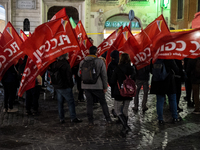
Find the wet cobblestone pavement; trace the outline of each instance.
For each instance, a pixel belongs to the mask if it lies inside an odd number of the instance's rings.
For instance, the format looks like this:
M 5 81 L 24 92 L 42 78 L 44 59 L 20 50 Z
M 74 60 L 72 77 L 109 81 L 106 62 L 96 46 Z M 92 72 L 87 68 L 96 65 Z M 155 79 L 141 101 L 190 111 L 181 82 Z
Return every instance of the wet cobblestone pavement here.
M 41 114 L 38 116 L 26 116 L 25 111 L 24 102 L 20 100 L 20 104 L 14 105 L 20 110 L 16 113 L 3 113 L 3 96 L 0 96 L 0 150 L 6 150 L 10 149 L 17 150 L 160 150 L 164 149 L 169 150 L 200 150 L 200 115 L 192 114 L 193 108 L 187 108 L 187 102 L 182 98 L 186 95 L 183 91 L 181 99 L 180 106 L 184 111 L 178 114 L 184 119 L 176 124 L 172 124 L 168 103 L 165 104 L 164 109 L 164 115 L 165 125 L 159 126 L 157 121 L 156 106 L 155 108 L 156 102 L 155 95 L 149 95 L 147 105 L 149 109 L 144 113 L 140 110 L 136 113 L 132 111 L 133 103 L 132 100 L 129 109 L 129 119 L 128 123 L 131 127 L 132 131 L 125 135 L 121 133 L 122 125 L 114 123 L 111 127 L 106 125 L 101 108 L 99 104 L 94 104 L 94 116 L 96 125 L 92 128 L 87 127 L 86 104 L 85 102 L 81 103 L 76 101 L 76 106 L 77 116 L 84 121 L 78 124 L 71 123 L 68 114 L 68 108 L 66 105 L 66 123 L 62 124 L 59 123 L 57 108 L 57 101 L 51 98 L 50 92 L 47 92 L 45 97 L 41 92 L 39 103 L 40 101 L 40 108 Z M 110 89 L 106 94 L 109 110 L 111 110 L 113 106 L 113 101 L 110 97 Z M 75 100 L 77 100 L 77 93 L 74 93 Z M 143 95 L 141 90 L 140 98 L 141 100 Z M 111 116 L 113 120 L 115 120 L 112 115 Z

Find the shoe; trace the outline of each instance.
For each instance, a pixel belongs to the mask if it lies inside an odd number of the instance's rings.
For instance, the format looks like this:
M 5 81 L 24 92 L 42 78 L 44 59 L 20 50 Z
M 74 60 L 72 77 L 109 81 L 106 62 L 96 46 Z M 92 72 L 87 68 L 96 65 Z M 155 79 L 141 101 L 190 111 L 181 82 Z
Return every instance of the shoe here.
M 62 124 L 65 123 L 65 120 L 60 120 L 61 125 Z
M 76 118 L 70 121 L 73 123 L 79 123 L 83 121 L 78 118 Z
M 138 108 L 134 107 L 131 109 L 136 112 L 138 111 Z
M 142 109 L 143 113 L 144 112 L 148 110 L 147 106 L 146 108 Z
M 158 121 L 159 125 L 164 125 L 164 121 L 162 120 L 160 120 Z
M 177 119 L 173 118 L 172 120 L 172 124 L 173 122 L 174 124 L 180 122 L 180 119 L 178 117 Z
M 13 113 L 18 111 L 18 109 L 16 108 L 12 108 L 14 109 L 8 109 L 8 111 L 6 111 L 12 113 L 13 111 Z
M 112 113 L 114 118 L 118 117 L 117 116 L 117 114 L 116 114 L 114 109 L 112 109 L 111 112 Z
M 6 108 L 4 108 L 3 111 L 5 113 L 9 110 Z
M 200 111 L 196 110 L 195 110 L 191 113 L 196 114 L 200 114 Z

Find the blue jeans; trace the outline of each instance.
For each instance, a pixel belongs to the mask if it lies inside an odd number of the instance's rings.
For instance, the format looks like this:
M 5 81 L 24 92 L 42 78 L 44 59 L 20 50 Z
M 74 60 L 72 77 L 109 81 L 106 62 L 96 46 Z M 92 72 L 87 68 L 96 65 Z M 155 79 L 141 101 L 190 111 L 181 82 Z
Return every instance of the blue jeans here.
M 72 120 L 76 118 L 76 114 L 75 107 L 74 99 L 72 91 L 72 88 L 67 88 L 65 89 L 56 89 L 56 93 L 58 102 L 58 111 L 60 120 L 64 120 L 65 116 L 64 115 L 64 100 L 66 100 L 68 104 L 69 109 L 70 117 Z
M 172 112 L 172 116 L 175 120 L 176 119 L 178 118 L 177 111 L 177 105 L 176 98 L 176 94 L 167 94 L 169 100 L 170 110 Z M 165 99 L 165 94 L 161 95 L 156 95 L 157 97 L 157 110 L 158 120 L 163 120 L 163 107 Z

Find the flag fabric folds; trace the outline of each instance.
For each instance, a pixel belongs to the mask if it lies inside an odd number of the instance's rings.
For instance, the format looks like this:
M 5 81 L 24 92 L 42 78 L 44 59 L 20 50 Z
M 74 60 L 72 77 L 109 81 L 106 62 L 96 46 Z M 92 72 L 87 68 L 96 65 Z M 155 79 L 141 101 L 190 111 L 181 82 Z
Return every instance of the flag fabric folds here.
M 18 61 L 24 54 L 21 48 L 20 47 L 23 41 L 22 40 L 19 36 L 18 34 L 10 22 L 9 21 L 5 28 L 3 32 L 3 33 L 0 34 L 1 35 L 0 38 L 0 80 L 1 80 L 4 74 L 10 66 L 14 65 L 12 64 L 16 65 Z
M 22 45 L 21 48 L 24 52 L 26 54 L 30 57 L 37 66 L 39 70 L 40 69 L 42 65 L 42 63 L 53 60 L 54 59 L 68 52 L 75 50 L 75 51 L 79 51 L 80 49 L 77 39 L 74 34 L 72 27 L 67 16 L 65 16 L 65 17 L 54 20 L 51 21 L 43 24 L 37 27 L 31 37 L 26 40 Z
M 116 30 L 106 39 L 98 46 L 97 55 L 98 57 L 102 55 L 104 53 L 109 50 L 112 45 L 115 41 L 117 37 L 121 34 L 123 29 L 122 26 Z

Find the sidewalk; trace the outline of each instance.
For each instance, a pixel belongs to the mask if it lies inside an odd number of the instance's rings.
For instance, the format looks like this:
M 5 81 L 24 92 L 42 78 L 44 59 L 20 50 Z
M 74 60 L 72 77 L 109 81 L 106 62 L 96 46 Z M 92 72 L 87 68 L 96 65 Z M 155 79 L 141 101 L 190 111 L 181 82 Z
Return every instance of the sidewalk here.
M 157 122 L 156 103 L 155 95 L 149 95 L 147 105 L 149 109 L 144 115 L 140 109 L 137 114 L 132 111 L 133 103 L 132 100 L 129 109 L 129 124 L 132 130 L 125 137 L 120 133 L 122 126 L 119 124 L 114 124 L 110 127 L 106 125 L 101 108 L 99 104 L 95 104 L 94 109 L 95 127 L 91 128 L 87 128 L 86 103 L 79 103 L 76 101 L 77 107 L 76 105 L 77 116 L 84 121 L 78 124 L 71 123 L 68 114 L 68 107 L 66 106 L 66 124 L 60 124 L 59 121 L 57 109 L 57 102 L 51 95 L 48 91 L 45 97 L 44 93 L 41 93 L 39 103 L 40 101 L 40 108 L 41 114 L 38 116 L 26 116 L 25 111 L 24 102 L 20 100 L 20 104 L 14 106 L 20 110 L 16 113 L 3 113 L 3 96 L 0 96 L 0 150 L 7 150 L 11 149 L 16 150 L 123 150 L 134 150 L 138 149 L 143 150 L 158 150 L 167 149 L 181 150 L 200 149 L 199 138 L 200 140 L 200 115 L 192 114 L 193 108 L 187 108 L 187 103 L 183 98 L 186 92 L 182 91 L 181 106 L 185 110 L 179 114 L 183 119 L 182 121 L 176 124 L 172 124 L 169 109 L 169 105 L 165 103 L 164 112 L 164 119 L 167 123 L 163 126 L 159 126 Z M 112 110 L 113 102 L 110 97 L 110 88 L 106 94 L 109 110 Z M 74 93 L 75 100 L 77 100 L 77 93 Z M 142 91 L 139 98 L 142 99 Z M 111 115 L 113 120 L 114 120 L 113 116 Z

